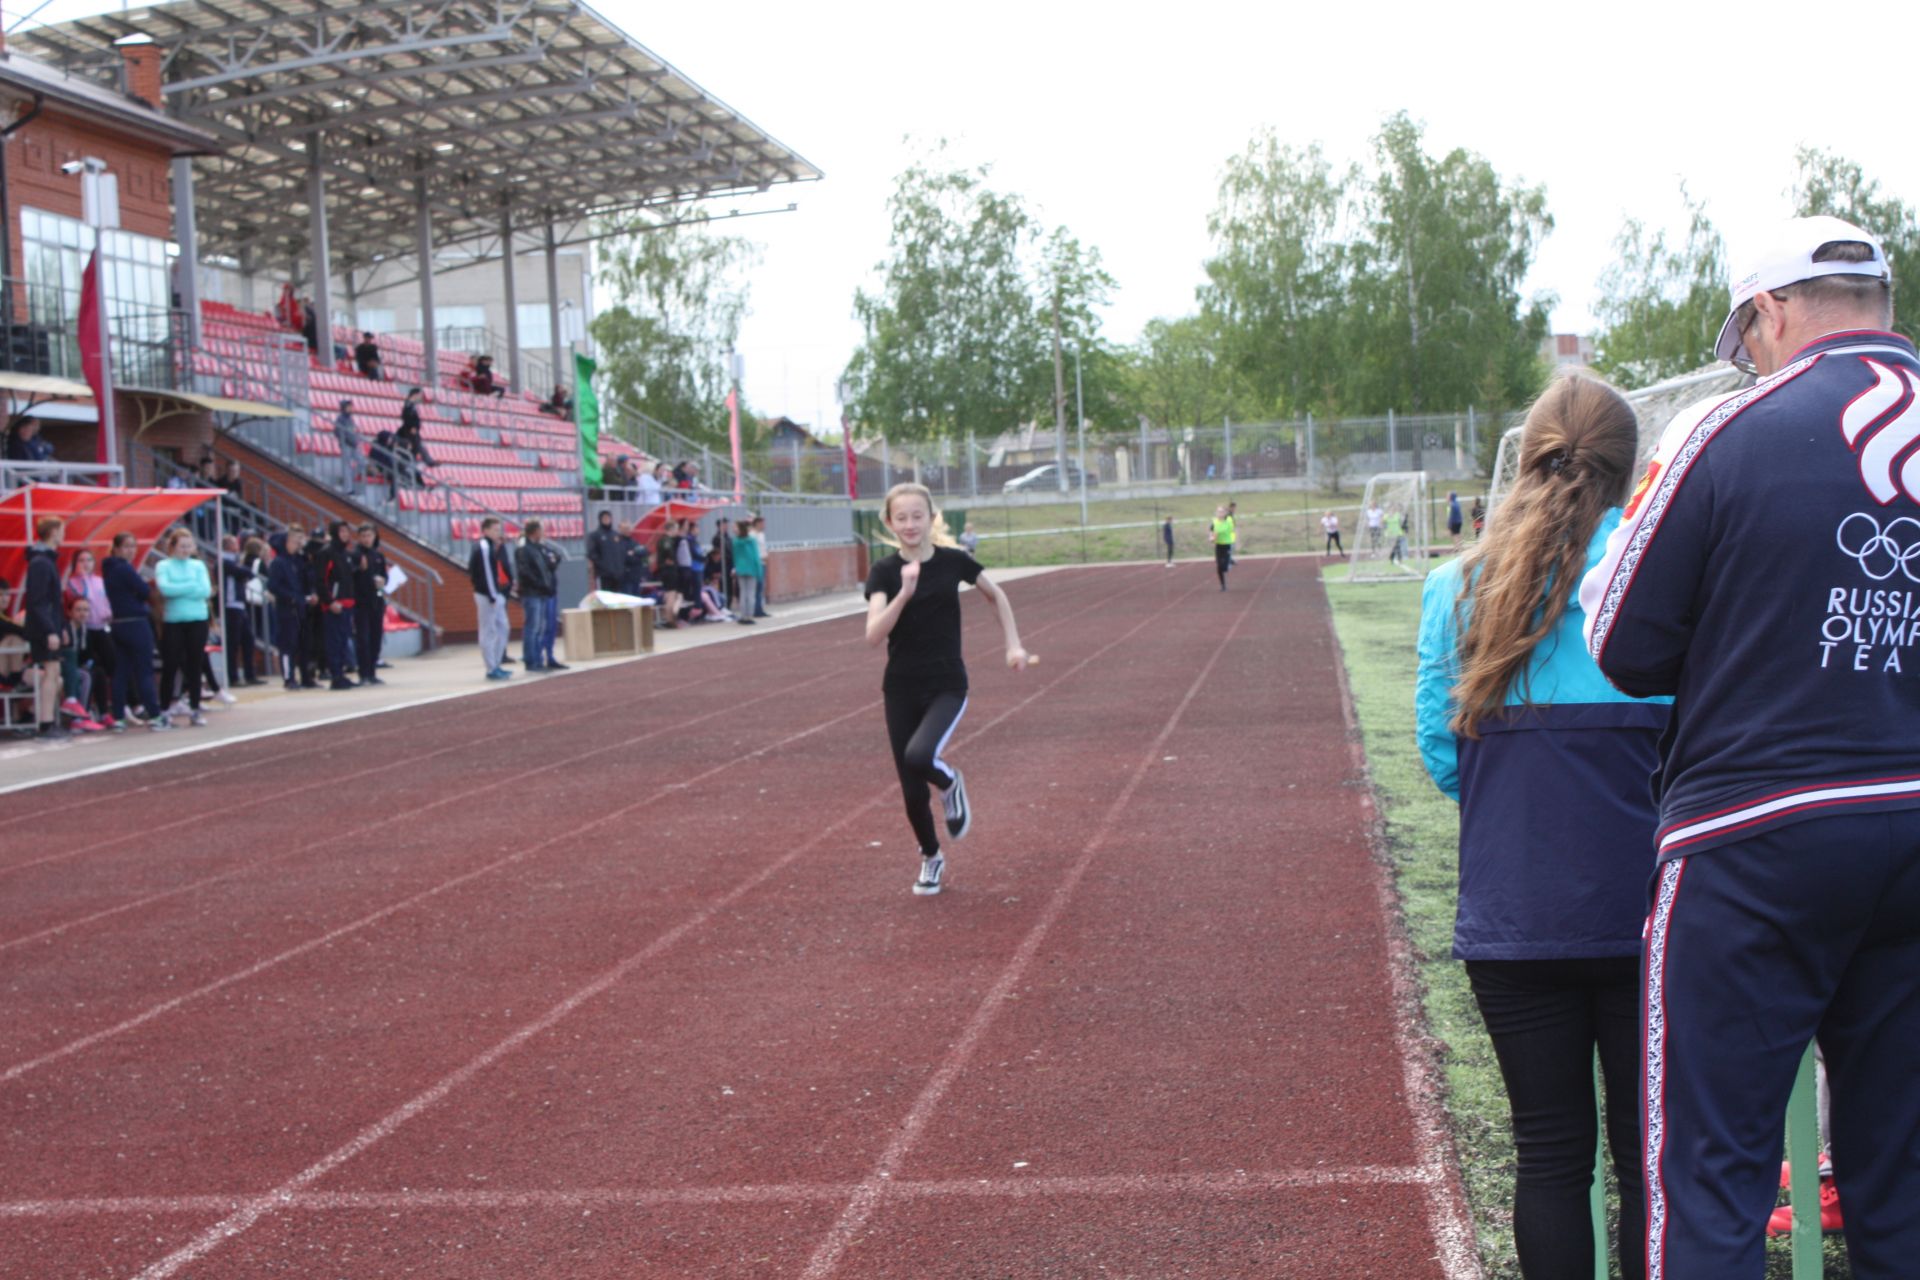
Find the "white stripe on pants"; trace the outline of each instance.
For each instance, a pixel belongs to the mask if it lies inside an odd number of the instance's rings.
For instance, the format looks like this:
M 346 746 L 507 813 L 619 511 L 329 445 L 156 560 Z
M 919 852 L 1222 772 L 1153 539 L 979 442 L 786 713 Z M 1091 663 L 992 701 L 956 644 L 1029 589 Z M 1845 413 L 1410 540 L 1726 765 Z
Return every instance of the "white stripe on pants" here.
M 508 647 L 510 628 L 505 597 L 492 599 L 475 594 L 479 623 L 479 643 L 487 671 L 491 672 L 500 668 Z

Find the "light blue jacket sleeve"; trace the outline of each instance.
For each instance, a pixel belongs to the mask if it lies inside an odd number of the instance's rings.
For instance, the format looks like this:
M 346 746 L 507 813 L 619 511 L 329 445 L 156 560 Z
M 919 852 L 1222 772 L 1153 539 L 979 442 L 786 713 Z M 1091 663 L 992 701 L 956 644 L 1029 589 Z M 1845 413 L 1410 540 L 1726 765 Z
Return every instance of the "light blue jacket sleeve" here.
M 1424 764 L 1434 784 L 1450 798 L 1459 801 L 1457 741 L 1449 725 L 1454 709 L 1452 694 L 1457 674 L 1457 622 L 1455 605 L 1462 582 L 1457 560 L 1429 574 L 1424 583 L 1419 631 L 1415 703 L 1417 744 Z

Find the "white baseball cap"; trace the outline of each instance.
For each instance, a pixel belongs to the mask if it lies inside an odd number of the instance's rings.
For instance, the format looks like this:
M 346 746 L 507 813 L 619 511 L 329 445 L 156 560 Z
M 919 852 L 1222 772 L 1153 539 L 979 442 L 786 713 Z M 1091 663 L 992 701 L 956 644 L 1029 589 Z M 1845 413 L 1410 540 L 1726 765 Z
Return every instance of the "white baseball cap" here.
M 1884 250 L 1876 237 L 1843 219 L 1825 215 L 1793 219 L 1777 225 L 1770 234 L 1759 240 L 1736 269 L 1731 282 L 1729 311 L 1715 345 L 1715 357 L 1737 363 L 1750 360 L 1735 318 L 1740 308 L 1758 292 L 1775 290 L 1816 277 L 1850 273 L 1889 280 L 1890 272 Z M 1834 241 L 1865 243 L 1871 247 L 1872 257 L 1864 262 L 1829 261 L 1815 262 L 1812 255 L 1823 245 Z

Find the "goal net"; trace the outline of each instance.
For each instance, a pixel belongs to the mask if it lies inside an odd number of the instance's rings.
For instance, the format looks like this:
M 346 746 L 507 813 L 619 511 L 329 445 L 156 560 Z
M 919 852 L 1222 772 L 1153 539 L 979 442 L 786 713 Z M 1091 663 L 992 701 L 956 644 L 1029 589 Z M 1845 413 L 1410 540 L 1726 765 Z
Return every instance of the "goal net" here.
M 1350 561 L 1349 582 L 1401 580 L 1424 576 L 1432 537 L 1427 475 L 1424 471 L 1375 474 L 1367 483 Z
M 1486 501 L 1486 512 L 1489 520 L 1501 500 L 1511 489 L 1519 468 L 1523 426 L 1517 425 L 1503 432 L 1498 447 Z

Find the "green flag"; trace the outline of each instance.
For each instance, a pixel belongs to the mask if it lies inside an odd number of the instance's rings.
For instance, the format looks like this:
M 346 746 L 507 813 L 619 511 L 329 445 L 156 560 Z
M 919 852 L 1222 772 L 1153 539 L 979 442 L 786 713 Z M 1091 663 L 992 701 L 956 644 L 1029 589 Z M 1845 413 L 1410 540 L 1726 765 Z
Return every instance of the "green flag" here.
M 596 486 L 602 484 L 602 471 L 598 450 L 600 409 L 592 381 L 597 366 L 588 356 L 576 353 L 574 357 L 574 408 L 580 443 L 583 485 Z

